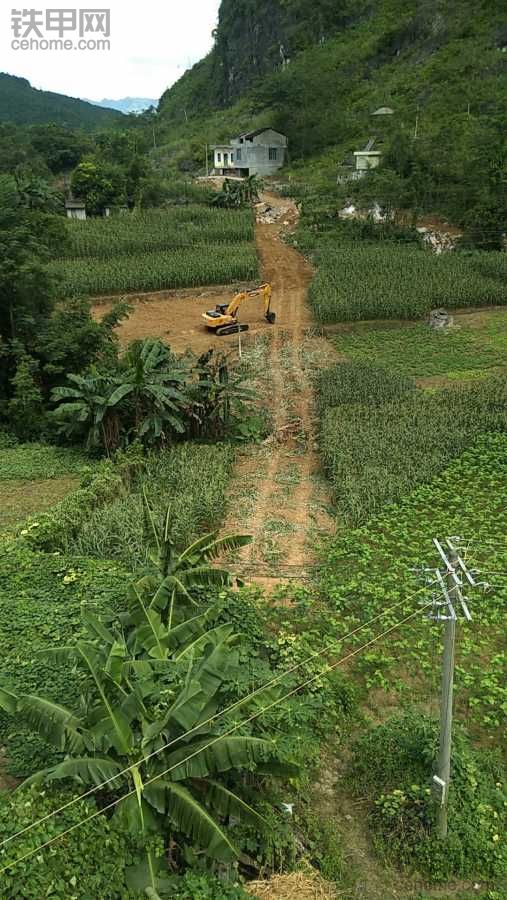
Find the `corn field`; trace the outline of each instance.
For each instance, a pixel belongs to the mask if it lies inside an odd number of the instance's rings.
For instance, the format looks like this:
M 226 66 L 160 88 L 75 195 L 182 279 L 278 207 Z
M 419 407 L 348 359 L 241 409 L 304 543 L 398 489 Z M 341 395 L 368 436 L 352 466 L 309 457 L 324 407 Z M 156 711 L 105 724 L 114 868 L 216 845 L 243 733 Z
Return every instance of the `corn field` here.
M 65 253 L 66 258 L 105 258 L 133 253 L 152 252 L 197 245 L 253 242 L 254 230 L 253 216 L 249 209 L 237 210 L 212 209 L 195 204 L 165 210 L 158 209 L 128 213 L 122 216 L 89 219 L 85 221 L 73 220 L 68 221 L 69 244 Z
M 436 256 L 428 251 L 402 248 L 396 245 L 387 247 L 369 246 L 318 251 L 315 258 L 318 267 L 309 292 L 310 301 L 317 319 L 323 323 L 368 319 L 413 319 L 425 315 L 430 309 L 442 306 L 448 308 L 507 304 L 507 289 L 505 280 L 507 253 L 476 253 L 472 255 L 456 252 Z
M 59 281 L 61 295 L 66 297 L 87 296 L 189 287 L 207 284 L 228 284 L 232 282 L 254 280 L 258 277 L 258 260 L 253 241 L 254 227 L 252 211 L 213 209 L 196 204 L 167 209 L 128 213 L 124 216 L 68 221 L 69 243 L 64 256 L 50 264 Z
M 139 253 L 105 259 L 97 258 L 62 260 L 52 264 L 53 269 L 59 277 L 61 294 L 66 297 L 91 296 L 139 291 L 153 291 L 210 284 L 228 284 L 235 281 L 248 281 L 256 279 L 258 274 L 258 260 L 254 246 L 249 243 L 237 243 L 231 246 L 215 244 L 148 253 Z

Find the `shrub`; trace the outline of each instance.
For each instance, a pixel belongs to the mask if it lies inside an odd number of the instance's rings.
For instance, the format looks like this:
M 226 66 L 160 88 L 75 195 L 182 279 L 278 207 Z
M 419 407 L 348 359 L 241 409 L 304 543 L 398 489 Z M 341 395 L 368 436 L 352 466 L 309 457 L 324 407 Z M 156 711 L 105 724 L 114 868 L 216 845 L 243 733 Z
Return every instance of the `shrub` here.
M 113 495 L 112 502 L 101 505 L 79 523 L 79 528 L 74 531 L 72 547 L 79 555 L 120 560 L 134 570 L 147 561 L 147 549 L 144 537 L 144 512 L 142 489 L 151 503 L 157 520 L 165 516 L 167 505 L 171 504 L 171 535 L 178 545 L 183 546 L 197 537 L 200 532 L 215 529 L 222 520 L 226 492 L 235 455 L 234 449 L 227 445 L 203 445 L 186 443 L 172 449 L 149 455 L 145 459 L 143 476 L 128 496 Z
M 19 862 L 1 875 L 3 897 L 39 900 L 44 896 L 69 900 L 88 900 L 94 896 L 103 900 L 127 900 L 136 896 L 127 889 L 124 876 L 126 866 L 137 862 L 137 850 L 114 818 L 109 820 L 105 815 L 99 815 L 90 822 L 84 823 L 51 846 Z M 63 792 L 46 792 L 34 788 L 0 795 L 0 842 L 68 802 L 74 795 Z M 34 828 L 0 850 L 0 867 L 5 866 L 96 812 L 95 803 L 88 800 L 75 803 L 53 818 Z
M 67 550 L 93 512 L 105 504 L 113 501 L 124 489 L 122 478 L 110 463 L 104 463 L 96 474 L 90 479 L 85 475 L 80 488 L 66 497 L 48 512 L 38 516 L 36 521 L 27 524 L 21 532 L 33 548 L 46 551 Z
M 457 730 L 453 740 L 452 777 L 449 800 L 449 834 L 445 842 L 440 839 L 435 830 L 435 807 L 429 787 L 437 751 L 438 733 L 436 723 L 427 716 L 413 712 L 395 718 L 366 732 L 354 743 L 351 770 L 351 782 L 357 795 L 374 797 L 369 814 L 377 847 L 393 861 L 419 869 L 437 882 L 454 877 L 471 877 L 492 878 L 506 873 L 507 857 L 505 850 L 506 798 L 501 782 L 501 764 L 492 754 L 472 750 L 468 739 Z
M 20 542 L 2 544 L 2 564 L 0 568 L 0 684 L 20 693 L 43 693 L 58 703 L 72 705 L 76 699 L 75 679 L 70 678 L 70 665 L 57 665 L 41 652 L 54 644 L 68 645 L 81 630 L 81 604 L 85 603 L 95 612 L 110 606 L 118 610 L 125 591 L 125 573 L 116 566 L 102 561 L 76 560 L 65 556 L 35 552 Z M 22 727 L 16 727 L 0 714 L 0 742 L 5 748 L 9 772 L 17 777 L 24 777 L 56 760 L 54 752 L 45 742 Z

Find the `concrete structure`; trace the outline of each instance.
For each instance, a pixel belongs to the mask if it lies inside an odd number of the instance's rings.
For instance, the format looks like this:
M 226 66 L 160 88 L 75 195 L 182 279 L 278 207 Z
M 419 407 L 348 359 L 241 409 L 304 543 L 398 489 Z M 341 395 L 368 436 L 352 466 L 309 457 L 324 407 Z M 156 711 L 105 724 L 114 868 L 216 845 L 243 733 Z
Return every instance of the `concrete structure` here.
M 213 145 L 213 175 L 231 175 L 247 177 L 251 175 L 267 176 L 273 174 L 284 165 L 286 159 L 288 142 L 286 136 L 270 127 L 241 134 L 237 137 L 232 139 L 229 144 Z
M 65 205 L 66 213 L 68 218 L 85 220 L 87 218 L 86 213 L 86 209 L 84 201 L 74 200 L 66 200 Z
M 379 166 L 382 154 L 381 150 L 374 150 L 376 139 L 370 138 L 365 147 L 361 150 L 352 152 L 352 163 L 345 162 L 341 167 L 337 177 L 337 183 L 343 183 L 360 179 L 369 171 Z M 349 169 L 348 173 L 343 169 Z

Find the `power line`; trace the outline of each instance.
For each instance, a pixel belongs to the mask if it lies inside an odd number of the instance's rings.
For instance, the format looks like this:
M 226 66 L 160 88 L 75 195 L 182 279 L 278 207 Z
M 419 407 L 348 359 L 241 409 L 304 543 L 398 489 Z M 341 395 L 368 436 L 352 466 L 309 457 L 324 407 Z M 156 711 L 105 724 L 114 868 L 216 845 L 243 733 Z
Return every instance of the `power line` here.
M 255 697 L 260 693 L 275 685 L 281 680 L 304 666 L 312 660 L 335 648 L 337 640 L 307 657 L 301 662 L 275 677 L 257 689 L 218 713 L 169 742 L 151 754 L 143 758 L 143 761 L 147 761 L 168 749 L 176 743 L 189 736 L 195 731 L 214 722 Z M 62 812 L 77 802 L 86 798 L 132 770 L 135 764 L 125 768 L 114 776 L 91 788 L 82 794 L 71 799 L 67 803 L 0 842 L 0 848 L 15 839 Z M 427 589 L 430 584 L 419 589 L 412 594 L 383 611 L 365 623 L 338 639 L 338 642 L 343 642 L 402 605 L 409 602 L 416 595 Z
M 336 668 L 421 613 L 424 609 L 434 605 L 432 600 L 372 639 L 336 662 L 328 665 L 324 671 L 318 673 L 288 692 L 282 697 L 275 700 L 243 721 L 235 725 L 229 730 L 217 736 L 207 744 L 144 783 L 143 788 L 164 777 L 176 768 L 180 767 L 198 755 L 251 722 L 266 712 L 284 701 L 323 676 Z M 67 829 L 0 869 L 1 875 L 19 863 L 33 856 L 63 837 L 102 814 L 112 809 L 124 800 L 137 793 L 137 786 L 123 795 Z M 198 727 L 202 728 L 205 723 L 201 723 Z M 178 741 L 182 739 L 184 735 L 179 737 Z M 150 757 L 146 757 L 143 763 Z

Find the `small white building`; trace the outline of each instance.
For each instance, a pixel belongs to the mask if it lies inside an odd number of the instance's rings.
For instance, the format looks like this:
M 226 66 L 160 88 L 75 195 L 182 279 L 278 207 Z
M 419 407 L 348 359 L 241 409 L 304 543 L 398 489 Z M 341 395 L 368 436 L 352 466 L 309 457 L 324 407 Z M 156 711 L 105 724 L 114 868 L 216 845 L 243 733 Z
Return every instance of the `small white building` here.
M 255 131 L 243 133 L 226 144 L 213 145 L 213 175 L 233 175 L 245 177 L 252 175 L 267 176 L 273 174 L 286 163 L 288 141 L 286 136 L 272 128 L 262 128 Z
M 85 220 L 87 218 L 86 213 L 86 207 L 84 202 L 79 200 L 66 200 L 65 205 L 66 213 L 68 218 Z

